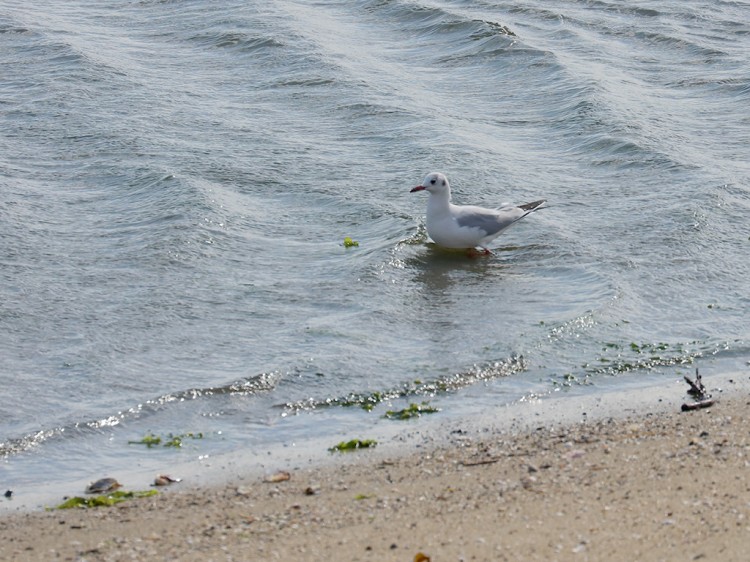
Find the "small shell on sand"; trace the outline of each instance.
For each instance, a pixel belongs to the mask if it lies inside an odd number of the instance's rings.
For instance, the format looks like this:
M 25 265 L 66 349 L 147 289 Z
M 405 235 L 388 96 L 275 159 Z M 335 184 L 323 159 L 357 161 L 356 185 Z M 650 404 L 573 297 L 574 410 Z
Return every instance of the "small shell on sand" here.
M 116 479 L 107 477 L 100 479 L 90 484 L 86 489 L 86 493 L 93 494 L 99 494 L 111 492 L 116 490 L 122 486 Z
M 154 482 L 153 486 L 166 486 L 171 484 L 180 482 L 182 480 L 179 478 L 174 478 L 168 475 L 162 474 L 156 476 Z
M 284 471 L 280 471 L 276 473 L 271 475 L 270 475 L 265 478 L 265 482 L 272 483 L 276 483 L 285 481 L 290 480 L 291 476 L 290 472 Z

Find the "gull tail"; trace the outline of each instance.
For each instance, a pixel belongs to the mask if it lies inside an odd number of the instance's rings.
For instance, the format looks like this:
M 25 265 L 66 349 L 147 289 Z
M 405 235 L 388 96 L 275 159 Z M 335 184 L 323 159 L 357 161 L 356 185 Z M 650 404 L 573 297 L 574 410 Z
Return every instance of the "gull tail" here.
M 536 201 L 516 206 L 515 209 L 520 209 L 525 212 L 513 220 L 511 224 L 515 223 L 524 218 L 534 211 L 539 210 L 546 201 L 545 199 Z
M 517 218 L 514 222 L 518 221 L 527 216 L 531 213 L 544 207 L 541 206 L 547 201 L 545 199 L 536 201 L 520 205 L 517 208 L 521 209 L 525 212 Z
M 520 205 L 518 207 L 526 212 L 524 216 L 534 211 L 539 209 L 547 200 L 539 200 L 533 202 Z

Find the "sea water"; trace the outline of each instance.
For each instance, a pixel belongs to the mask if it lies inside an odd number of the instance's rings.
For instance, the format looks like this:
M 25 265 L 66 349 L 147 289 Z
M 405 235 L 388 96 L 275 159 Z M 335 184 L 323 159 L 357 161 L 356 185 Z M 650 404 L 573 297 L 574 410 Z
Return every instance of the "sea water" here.
M 341 438 L 365 438 L 376 428 L 425 420 L 391 421 L 385 415 L 415 404 L 438 410 L 430 418 L 461 419 L 533 397 L 555 396 L 557 406 L 613 388 L 655 384 L 691 373 L 745 372 L 750 354 L 750 5 L 732 1 L 396 1 L 132 1 L 0 3 L 0 476 L 0 484 L 21 499 L 42 481 L 74 494 L 69 483 L 121 475 L 135 468 L 158 471 L 237 452 L 265 452 L 315 439 L 334 444 Z M 473 258 L 434 247 L 424 230 L 425 194 L 408 193 L 430 171 L 443 171 L 452 182 L 454 202 L 490 206 L 547 199 L 547 208 L 529 216 L 495 241 L 491 257 Z M 156 447 L 137 443 L 149 435 L 164 440 Z M 182 447 L 163 447 L 174 436 Z

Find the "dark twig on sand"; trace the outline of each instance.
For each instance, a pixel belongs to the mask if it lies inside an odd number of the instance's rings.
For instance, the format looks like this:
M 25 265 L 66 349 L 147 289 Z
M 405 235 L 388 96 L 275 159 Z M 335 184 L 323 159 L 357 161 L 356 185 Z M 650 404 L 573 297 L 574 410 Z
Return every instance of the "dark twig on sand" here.
M 710 407 L 716 402 L 707 391 L 702 382 L 701 376 L 699 373 L 698 368 L 696 368 L 696 376 L 695 381 L 691 380 L 688 376 L 684 376 L 684 379 L 690 387 L 687 393 L 695 399 L 695 402 L 688 404 L 686 403 L 682 405 L 681 410 L 684 411 L 690 411 Z
M 699 400 L 701 400 L 707 396 L 706 389 L 702 382 L 701 376 L 699 373 L 698 368 L 696 368 L 696 379 L 694 383 L 688 376 L 684 376 L 684 379 L 690 387 L 687 393 Z
M 696 410 L 712 406 L 716 401 L 712 398 L 706 398 L 706 399 L 695 402 L 688 404 L 686 403 L 682 404 L 681 409 L 683 411 L 687 411 Z

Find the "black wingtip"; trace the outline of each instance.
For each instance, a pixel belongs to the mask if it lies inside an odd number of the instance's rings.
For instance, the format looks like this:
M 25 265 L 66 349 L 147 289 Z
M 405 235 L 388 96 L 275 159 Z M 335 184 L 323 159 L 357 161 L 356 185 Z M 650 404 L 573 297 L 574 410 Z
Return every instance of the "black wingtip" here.
M 545 200 L 540 200 L 529 203 L 523 204 L 518 207 L 528 212 L 530 212 L 538 209 L 542 205 L 547 201 Z

